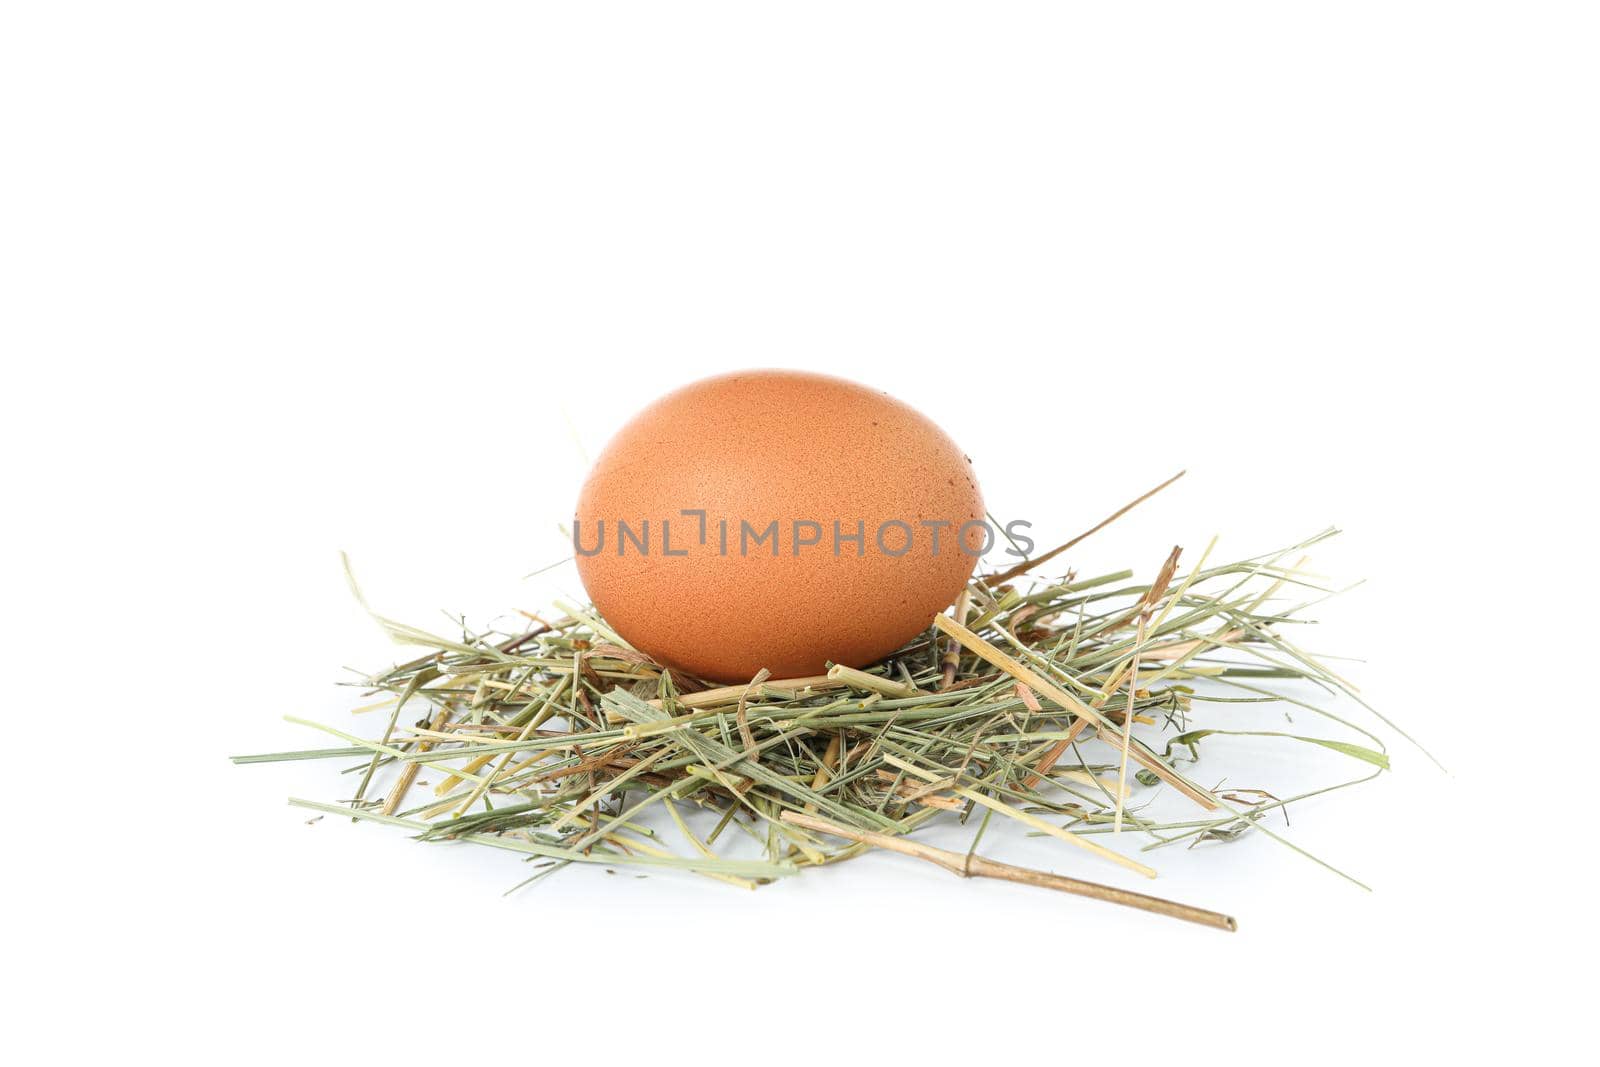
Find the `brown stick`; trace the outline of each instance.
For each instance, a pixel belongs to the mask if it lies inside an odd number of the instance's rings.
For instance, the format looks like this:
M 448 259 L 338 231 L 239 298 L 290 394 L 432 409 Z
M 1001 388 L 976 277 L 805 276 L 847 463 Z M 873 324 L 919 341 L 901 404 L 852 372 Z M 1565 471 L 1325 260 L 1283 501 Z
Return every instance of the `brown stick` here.
M 1048 774 L 1089 724 L 1089 720 L 1081 717 L 1076 719 L 1068 729 L 1068 736 L 1049 749 L 1035 765 L 1035 769 L 1024 782 L 1024 789 L 1034 789 L 1041 779 Z
M 1063 544 L 1035 558 L 1023 561 L 1005 571 L 982 578 L 991 587 L 1016 577 L 1056 557 L 1105 527 L 1135 507 L 1183 477 L 1186 471 L 1180 472 L 1123 507 L 1093 527 Z
M 1089 897 L 1228 931 L 1237 930 L 1237 923 L 1231 916 L 1140 893 L 994 861 L 981 856 L 957 853 L 896 837 L 845 827 L 814 816 L 788 811 L 781 816 L 783 820 L 805 828 L 925 860 L 963 877 L 989 877 Z
M 941 613 L 933 618 L 934 625 L 991 664 L 1028 685 L 1038 693 L 1055 701 L 1064 708 L 1093 723 L 1103 736 L 1121 744 L 1123 732 L 1101 713 L 1067 692 L 1043 676 L 1008 656 L 993 645 Z M 1217 802 L 1210 794 L 1186 781 L 1141 745 L 1131 747 L 1130 753 L 1134 759 L 1158 777 L 1207 810 L 1216 810 Z
M 527 780 L 529 784 L 538 783 L 611 768 L 622 770 L 630 768 L 639 761 L 627 759 L 627 755 L 636 747 L 636 743 L 626 743 L 606 751 L 598 756 L 585 759 L 573 766 L 552 768 L 530 776 Z M 544 758 L 549 752 L 541 752 L 527 762 L 531 763 Z M 525 762 L 512 769 L 513 774 L 519 773 Z
M 956 675 L 959 669 L 960 646 L 952 642 L 941 658 L 941 683 L 938 691 L 946 691 L 954 685 Z M 970 604 L 971 586 L 967 585 L 963 588 L 954 605 L 953 616 L 957 622 L 965 624 Z
M 412 785 L 420 769 L 420 764 L 409 760 L 402 769 L 380 812 L 385 815 L 393 815 Z M 439 709 L 430 725 L 430 729 L 436 732 L 441 730 L 450 717 L 450 710 L 448 706 Z M 423 740 L 417 744 L 417 752 L 425 752 L 433 747 L 433 741 Z

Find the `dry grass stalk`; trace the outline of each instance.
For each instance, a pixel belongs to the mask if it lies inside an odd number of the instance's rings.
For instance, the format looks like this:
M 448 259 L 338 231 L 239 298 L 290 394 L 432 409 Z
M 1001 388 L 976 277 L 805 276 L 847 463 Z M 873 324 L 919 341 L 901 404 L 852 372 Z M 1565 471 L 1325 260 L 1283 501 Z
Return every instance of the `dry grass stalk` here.
M 991 587 L 996 587 L 1036 568 L 1066 552 L 1182 478 L 1187 471 L 1181 471 L 1124 506 L 1091 528 L 1066 542 L 1036 557 L 1022 561 L 1007 570 L 987 577 L 984 582 Z
M 1144 894 L 995 861 L 972 853 L 961 854 L 916 842 L 841 826 L 813 816 L 790 812 L 783 816 L 784 820 L 809 829 L 906 855 L 935 864 L 961 877 L 988 877 L 1083 896 L 1232 932 L 1237 929 L 1237 923 L 1231 916 Z

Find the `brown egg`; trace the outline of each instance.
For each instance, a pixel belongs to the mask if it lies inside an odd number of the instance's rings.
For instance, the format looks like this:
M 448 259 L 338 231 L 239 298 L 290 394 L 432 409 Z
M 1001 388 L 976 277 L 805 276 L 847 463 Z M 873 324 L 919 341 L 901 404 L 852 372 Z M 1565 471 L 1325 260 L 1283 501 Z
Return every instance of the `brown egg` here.
M 580 493 L 573 529 L 578 567 L 587 592 L 608 623 L 627 641 L 664 664 L 719 682 L 746 682 L 764 667 L 777 679 L 822 673 L 829 662 L 861 667 L 881 659 L 920 632 L 958 596 L 990 536 L 981 525 L 986 512 L 968 459 L 938 425 L 882 392 L 836 378 L 791 371 L 749 371 L 706 379 L 664 396 L 626 423 L 601 454 Z

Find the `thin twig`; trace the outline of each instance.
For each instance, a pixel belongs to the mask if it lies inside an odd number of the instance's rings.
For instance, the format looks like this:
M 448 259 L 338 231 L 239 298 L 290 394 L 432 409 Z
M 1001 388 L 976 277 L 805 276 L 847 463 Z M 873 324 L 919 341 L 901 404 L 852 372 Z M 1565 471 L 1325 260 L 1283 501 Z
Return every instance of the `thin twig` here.
M 987 877 L 1064 892 L 1121 905 L 1231 932 L 1237 930 L 1236 920 L 1228 915 L 1144 894 L 991 860 L 979 855 L 957 853 L 901 838 L 842 826 L 817 817 L 791 811 L 783 814 L 783 820 L 805 828 L 910 856 L 935 864 L 961 877 Z
M 1005 571 L 984 578 L 985 583 L 992 588 L 1021 575 L 1065 552 L 1113 522 L 1134 508 L 1174 483 L 1187 473 L 1181 469 L 1178 473 L 1121 508 L 1088 530 L 1039 556 L 1022 561 Z

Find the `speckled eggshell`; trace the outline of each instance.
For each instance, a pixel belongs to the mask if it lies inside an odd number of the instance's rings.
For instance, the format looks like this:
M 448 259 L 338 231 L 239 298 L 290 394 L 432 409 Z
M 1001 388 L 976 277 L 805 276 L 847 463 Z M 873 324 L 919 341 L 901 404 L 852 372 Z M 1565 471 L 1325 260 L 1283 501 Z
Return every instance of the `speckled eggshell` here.
M 664 664 L 719 683 L 747 681 L 764 667 L 779 679 L 822 673 L 829 661 L 862 668 L 888 655 L 925 628 L 955 599 L 973 571 L 984 535 L 974 524 L 986 515 L 970 462 L 938 425 L 883 392 L 833 377 L 790 371 L 749 371 L 699 381 L 664 396 L 628 422 L 601 453 L 580 493 L 576 514 L 577 563 L 586 591 L 607 622 L 627 641 Z M 796 519 L 820 524 L 820 543 L 796 545 Z M 756 541 L 774 519 L 778 521 L 776 556 L 771 541 Z M 911 527 L 910 546 L 901 527 L 879 527 L 892 519 Z M 807 540 L 819 531 L 802 524 L 797 540 Z M 647 551 L 635 543 L 648 521 Z M 618 521 L 626 523 L 633 537 L 619 538 Z M 700 517 L 683 511 L 705 510 L 703 541 Z

